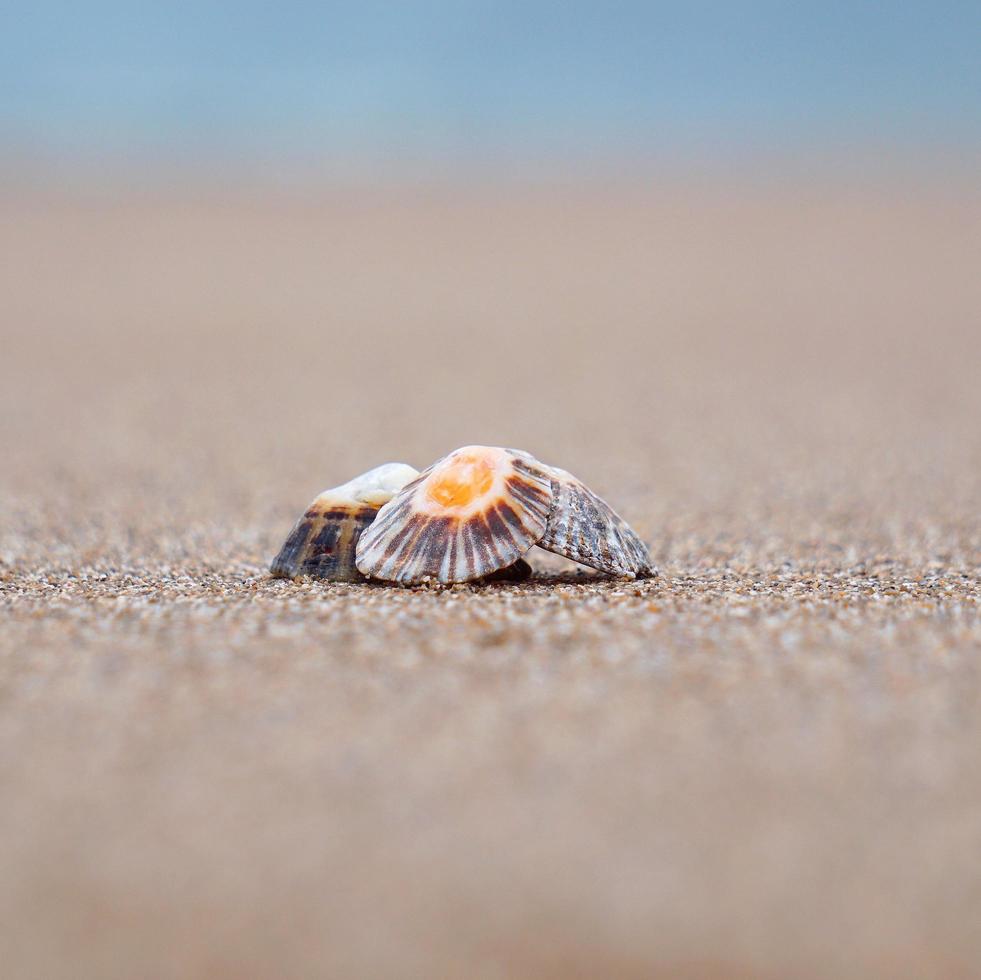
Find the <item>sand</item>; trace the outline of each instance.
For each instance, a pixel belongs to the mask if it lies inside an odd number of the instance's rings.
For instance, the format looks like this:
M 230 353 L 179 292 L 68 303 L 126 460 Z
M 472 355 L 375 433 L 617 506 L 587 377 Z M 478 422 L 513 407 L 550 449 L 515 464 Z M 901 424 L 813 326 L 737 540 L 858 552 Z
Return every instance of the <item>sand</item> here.
M 981 201 L 977 185 L 923 174 L 896 178 L 518 183 L 455 186 L 49 191 L 10 188 L 0 199 L 0 963 L 13 978 L 808 976 L 958 977 L 981 974 Z M 316 492 L 388 459 L 424 465 L 455 446 L 473 442 L 519 446 L 574 472 L 607 497 L 648 541 L 662 574 L 655 582 L 610 583 L 538 553 L 530 584 L 432 590 L 272 581 L 264 571 L 295 518 Z

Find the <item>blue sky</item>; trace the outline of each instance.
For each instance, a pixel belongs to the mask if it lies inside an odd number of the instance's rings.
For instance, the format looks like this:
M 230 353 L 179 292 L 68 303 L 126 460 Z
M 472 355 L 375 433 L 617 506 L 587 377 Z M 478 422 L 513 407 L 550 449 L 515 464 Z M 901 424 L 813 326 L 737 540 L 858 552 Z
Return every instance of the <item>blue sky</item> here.
M 22 3 L 0 2 L 0 139 L 4 148 L 57 157 L 174 157 L 215 154 L 248 157 L 332 156 L 392 160 L 431 156 L 470 157 L 706 152 L 735 147 L 888 143 L 976 147 L 981 141 L 981 2 L 887 3 L 605 3 L 493 2 L 319 3 Z

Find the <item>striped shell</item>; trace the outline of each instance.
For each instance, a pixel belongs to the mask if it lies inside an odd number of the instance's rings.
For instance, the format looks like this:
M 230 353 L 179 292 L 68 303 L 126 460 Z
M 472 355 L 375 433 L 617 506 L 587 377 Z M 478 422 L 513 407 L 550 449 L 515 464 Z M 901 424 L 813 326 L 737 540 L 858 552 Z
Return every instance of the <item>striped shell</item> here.
M 553 503 L 544 535 L 537 543 L 539 547 L 610 574 L 623 577 L 636 578 L 650 577 L 657 574 L 645 544 L 619 515 L 602 499 L 571 474 L 559 468 L 547 467 L 553 479 L 551 485 Z
M 365 576 L 410 584 L 432 579 L 443 583 L 472 581 L 513 565 L 544 535 L 552 499 L 552 480 L 546 468 L 526 453 L 496 447 L 468 446 L 457 450 L 433 464 L 381 509 L 374 523 L 362 534 L 357 547 L 357 567 Z
M 355 548 L 362 533 L 374 520 L 379 510 L 403 486 L 419 474 L 414 468 L 400 463 L 390 463 L 377 467 L 339 487 L 323 492 L 309 506 L 293 528 L 269 569 L 273 577 L 292 578 L 305 575 L 339 581 L 359 581 L 363 579 L 355 564 Z

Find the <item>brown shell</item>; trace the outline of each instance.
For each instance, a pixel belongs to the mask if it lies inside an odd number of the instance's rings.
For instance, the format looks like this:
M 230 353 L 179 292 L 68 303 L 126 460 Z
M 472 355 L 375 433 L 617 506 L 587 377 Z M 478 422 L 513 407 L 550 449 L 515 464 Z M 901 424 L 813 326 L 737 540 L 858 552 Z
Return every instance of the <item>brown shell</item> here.
M 365 529 L 374 521 L 380 507 L 367 504 L 343 503 L 332 502 L 329 494 L 324 494 L 312 502 L 290 533 L 271 565 L 270 572 L 273 577 L 286 578 L 309 576 L 340 581 L 362 581 L 363 577 L 355 565 L 355 551 L 358 540 Z
M 552 477 L 551 487 L 553 502 L 546 529 L 538 543 L 539 547 L 610 574 L 628 578 L 652 577 L 657 574 L 646 545 L 620 516 L 601 498 L 568 472 L 549 466 Z
M 528 454 L 496 447 L 464 446 L 433 464 L 381 509 L 375 521 L 360 538 L 357 549 L 357 568 L 364 574 L 384 580 L 411 583 L 433 580 L 444 583 L 473 581 L 513 565 L 544 534 L 551 505 L 551 477 L 544 467 Z M 436 491 L 449 472 L 474 459 L 491 474 L 489 486 L 464 504 L 451 506 L 441 502 Z
M 415 469 L 405 463 L 387 463 L 376 467 L 339 486 L 321 493 L 310 505 L 290 533 L 269 570 L 274 577 L 292 578 L 305 575 L 342 581 L 359 581 L 363 579 L 355 564 L 355 548 L 362 533 L 373 521 L 382 505 L 390 501 L 396 492 L 420 474 Z

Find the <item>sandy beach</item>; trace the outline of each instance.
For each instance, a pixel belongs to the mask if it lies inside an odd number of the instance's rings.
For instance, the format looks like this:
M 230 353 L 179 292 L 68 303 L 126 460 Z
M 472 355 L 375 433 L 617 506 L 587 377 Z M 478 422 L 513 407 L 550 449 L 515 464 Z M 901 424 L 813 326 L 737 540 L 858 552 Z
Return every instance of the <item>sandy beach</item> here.
M 9 189 L 0 194 L 0 956 L 9 978 L 436 977 L 969 977 L 981 972 L 981 190 L 963 178 L 916 175 L 646 180 L 220 189 L 208 184 L 128 191 Z M 386 460 L 421 466 L 464 443 L 516 446 L 572 471 L 608 499 L 645 539 L 662 574 L 651 582 L 610 582 L 537 551 L 530 583 L 435 590 L 275 581 L 265 571 L 293 522 L 314 494 Z

